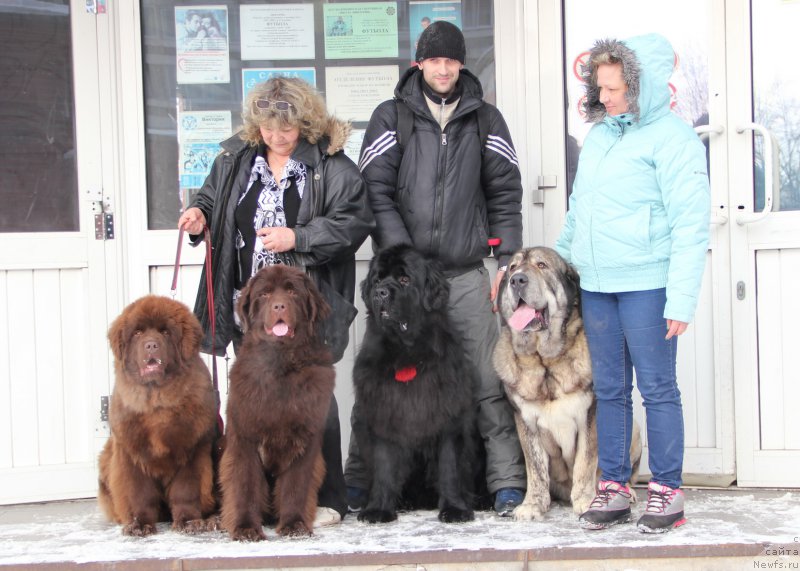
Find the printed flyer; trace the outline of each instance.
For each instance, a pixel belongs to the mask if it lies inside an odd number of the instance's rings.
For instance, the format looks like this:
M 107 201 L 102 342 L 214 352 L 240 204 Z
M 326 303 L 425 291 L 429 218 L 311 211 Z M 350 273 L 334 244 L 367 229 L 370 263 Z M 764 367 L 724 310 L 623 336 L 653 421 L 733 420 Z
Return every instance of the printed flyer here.
M 229 83 L 230 73 L 228 35 L 228 10 L 226 6 L 199 5 L 175 7 L 176 51 L 177 84 Z
M 325 69 L 327 105 L 330 111 L 338 117 L 345 120 L 360 122 L 368 122 L 376 106 L 383 101 L 392 98 L 394 93 L 394 88 L 399 79 L 399 69 L 397 65 L 391 66 L 369 66 L 329 67 Z
M 179 175 L 181 194 L 183 198 L 187 190 L 200 188 L 209 172 L 214 159 L 220 151 L 219 143 L 232 135 L 231 111 L 198 111 L 180 113 L 178 120 L 178 135 L 180 148 L 179 161 Z
M 327 59 L 398 58 L 398 37 L 397 2 L 365 2 L 363 3 L 340 3 L 323 5 L 324 19 L 325 55 Z
M 282 4 L 270 5 L 240 5 L 241 60 L 286 60 L 315 59 L 314 21 L 314 4 Z

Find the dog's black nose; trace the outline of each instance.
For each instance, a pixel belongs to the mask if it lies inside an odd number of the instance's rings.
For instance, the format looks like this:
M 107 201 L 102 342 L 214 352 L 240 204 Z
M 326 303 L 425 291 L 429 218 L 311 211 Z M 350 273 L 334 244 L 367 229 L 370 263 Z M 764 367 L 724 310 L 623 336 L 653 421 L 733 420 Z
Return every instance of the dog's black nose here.
M 376 295 L 381 298 L 385 298 L 389 297 L 389 292 L 388 288 L 384 287 L 379 287 L 375 289 L 375 291 Z
M 518 292 L 527 285 L 529 280 L 526 274 L 522 273 L 517 273 L 510 278 L 510 284 L 512 288 L 515 292 Z

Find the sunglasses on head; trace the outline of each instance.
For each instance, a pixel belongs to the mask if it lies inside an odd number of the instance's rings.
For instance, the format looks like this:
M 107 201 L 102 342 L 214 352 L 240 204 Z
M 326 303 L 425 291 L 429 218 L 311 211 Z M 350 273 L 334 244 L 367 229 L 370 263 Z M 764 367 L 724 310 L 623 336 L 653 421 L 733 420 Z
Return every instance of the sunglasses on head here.
M 262 109 L 268 109 L 272 107 L 277 110 L 281 111 L 285 111 L 294 105 L 290 103 L 285 101 L 273 101 L 266 99 L 257 99 L 255 103 L 257 108 Z

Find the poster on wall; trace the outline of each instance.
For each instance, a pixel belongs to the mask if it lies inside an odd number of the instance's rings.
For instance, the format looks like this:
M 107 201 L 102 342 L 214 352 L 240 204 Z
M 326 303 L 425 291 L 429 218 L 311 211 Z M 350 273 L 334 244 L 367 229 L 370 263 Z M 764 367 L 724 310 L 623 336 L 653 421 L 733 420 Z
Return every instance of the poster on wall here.
M 440 0 L 419 1 L 411 0 L 409 3 L 409 25 L 411 60 L 413 61 L 415 56 L 418 39 L 424 29 L 433 22 L 441 20 L 447 21 L 462 29 L 461 8 L 461 4 L 460 0 L 453 1 L 445 0 Z
M 346 3 L 324 4 L 324 15 L 325 59 L 386 58 L 398 57 L 398 37 L 397 2 L 365 2 L 363 3 Z
M 209 172 L 212 164 L 220 150 L 219 143 L 232 135 L 231 111 L 197 111 L 180 113 L 178 119 L 179 161 L 179 179 L 182 204 L 186 204 L 192 190 L 200 188 Z
M 329 110 L 339 118 L 343 120 L 368 122 L 376 106 L 383 101 L 392 98 L 394 93 L 394 88 L 399 79 L 399 69 L 397 65 L 391 66 L 371 66 L 327 67 L 325 71 L 326 87 L 326 97 Z
M 345 155 L 349 157 L 354 163 L 359 164 L 360 152 L 366 131 L 365 129 L 352 129 L 349 137 L 343 149 Z
M 229 83 L 230 73 L 228 35 L 228 10 L 226 6 L 216 5 L 199 5 L 175 7 L 176 53 L 177 84 Z
M 314 4 L 281 4 L 269 5 L 261 4 L 259 5 L 240 5 L 241 60 L 282 60 L 315 59 L 314 23 Z
M 242 70 L 242 86 L 243 92 L 241 101 L 245 101 L 248 93 L 256 84 L 264 82 L 275 76 L 294 77 L 301 79 L 316 87 L 316 70 L 312 67 L 307 68 L 250 68 Z

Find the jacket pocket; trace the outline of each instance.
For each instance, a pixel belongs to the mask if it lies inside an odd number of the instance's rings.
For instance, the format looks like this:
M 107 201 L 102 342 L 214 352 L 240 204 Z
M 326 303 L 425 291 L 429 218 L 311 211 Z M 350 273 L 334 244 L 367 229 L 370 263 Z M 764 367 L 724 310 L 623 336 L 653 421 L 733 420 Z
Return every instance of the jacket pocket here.
M 650 226 L 651 222 L 651 210 L 650 205 L 644 204 L 628 215 L 621 218 L 617 227 L 618 230 L 617 239 L 625 245 L 632 252 L 647 253 L 651 252 Z

